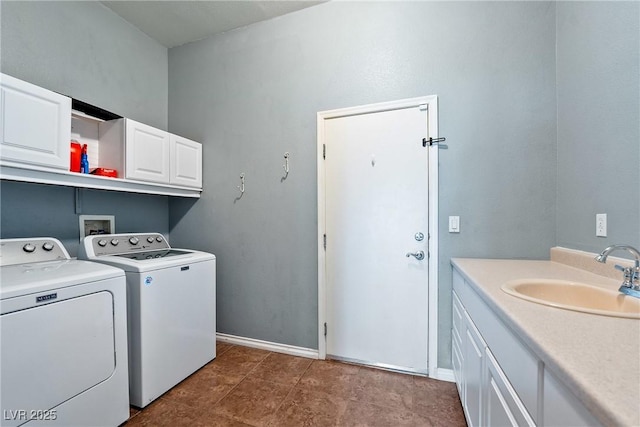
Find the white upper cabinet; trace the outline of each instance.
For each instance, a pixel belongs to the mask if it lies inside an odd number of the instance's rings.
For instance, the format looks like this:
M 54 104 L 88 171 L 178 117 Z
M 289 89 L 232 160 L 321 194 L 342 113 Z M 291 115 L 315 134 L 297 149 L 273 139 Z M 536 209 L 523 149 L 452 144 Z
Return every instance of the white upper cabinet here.
M 120 170 L 124 170 L 124 178 L 128 180 L 137 180 L 183 187 L 202 188 L 202 144 L 132 120 L 123 118 L 104 122 L 99 125 L 99 136 L 100 144 L 99 155 L 101 166 Z
M 202 145 L 194 141 L 174 135 L 170 135 L 170 184 L 181 185 L 199 188 L 202 187 Z
M 3 164 L 19 163 L 65 170 L 69 170 L 70 156 L 71 109 L 71 99 L 59 94 L 4 74 L 0 74 L 1 97 L 0 106 L 0 132 L 2 139 L 0 146 L 0 158 Z
M 170 134 L 166 132 L 138 122 L 126 118 L 125 133 L 125 178 L 162 183 L 170 183 L 170 169 L 171 165 L 170 154 Z
M 0 73 L 0 179 L 5 180 L 152 194 L 199 198 L 202 190 L 202 144 L 126 118 L 107 120 L 78 111 L 72 110 L 72 99 L 40 87 Z M 91 174 L 70 172 L 70 147 L 71 138 L 86 146 Z M 107 117 L 119 117 L 107 113 Z

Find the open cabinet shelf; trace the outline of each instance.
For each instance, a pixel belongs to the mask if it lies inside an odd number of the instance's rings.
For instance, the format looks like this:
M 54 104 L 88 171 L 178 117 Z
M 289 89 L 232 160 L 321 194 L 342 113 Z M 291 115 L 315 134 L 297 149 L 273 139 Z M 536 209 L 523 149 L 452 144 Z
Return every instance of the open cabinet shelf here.
M 79 173 L 20 165 L 12 166 L 4 163 L 0 168 L 0 179 L 4 180 L 35 183 L 104 190 L 160 195 L 184 197 L 199 198 L 201 194 L 201 189 L 138 181 L 116 178 L 112 178 Z

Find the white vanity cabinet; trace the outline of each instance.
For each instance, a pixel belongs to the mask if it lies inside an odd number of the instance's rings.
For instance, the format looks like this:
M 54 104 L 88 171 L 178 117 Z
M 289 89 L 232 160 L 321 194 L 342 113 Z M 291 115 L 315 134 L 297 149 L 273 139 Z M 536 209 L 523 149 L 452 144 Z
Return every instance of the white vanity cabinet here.
M 601 425 L 567 388 L 545 366 L 540 357 L 527 347 L 495 313 L 454 267 L 453 272 L 453 301 L 452 360 L 454 375 L 467 421 L 470 426 L 597 426 Z
M 68 171 L 70 163 L 71 103 L 70 98 L 4 74 L 0 74 L 1 99 L 0 104 L 0 134 L 2 138 L 0 146 L 0 159 L 4 165 L 10 165 L 16 163 L 63 170 Z
M 458 286 L 454 285 L 453 298 L 453 359 L 454 373 L 467 423 L 470 427 L 485 426 L 516 426 L 535 425 L 522 402 L 499 365 L 482 335 L 463 304 L 459 292 L 466 301 L 469 296 L 464 288 L 464 281 L 458 273 L 454 271 L 454 283 L 458 281 Z M 533 373 L 532 381 L 537 383 L 537 374 Z
M 130 119 L 123 118 L 104 122 L 99 125 L 100 154 L 101 166 L 120 170 L 124 170 L 124 179 L 135 180 L 197 188 L 202 188 L 202 145 L 196 142 Z

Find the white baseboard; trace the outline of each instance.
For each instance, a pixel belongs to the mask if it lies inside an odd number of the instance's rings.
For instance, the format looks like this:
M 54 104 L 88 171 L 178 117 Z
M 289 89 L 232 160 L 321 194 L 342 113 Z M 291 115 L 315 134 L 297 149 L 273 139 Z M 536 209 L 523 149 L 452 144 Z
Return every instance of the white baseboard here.
M 452 369 L 448 369 L 438 368 L 436 370 L 436 374 L 434 378 L 439 380 L 451 382 L 455 382 L 455 379 L 454 374 Z
M 249 347 L 296 356 L 314 359 L 319 359 L 319 354 L 318 350 L 277 343 L 250 338 L 237 336 L 221 333 L 216 333 L 217 340 L 221 342 Z M 436 368 L 436 374 L 430 378 L 444 381 L 455 382 L 455 378 L 452 369 Z
M 216 336 L 217 340 L 222 342 L 249 347 L 261 349 L 274 352 L 287 354 L 302 357 L 314 359 L 318 359 L 319 355 L 318 350 L 265 341 L 251 338 L 242 337 L 221 333 L 217 333 Z

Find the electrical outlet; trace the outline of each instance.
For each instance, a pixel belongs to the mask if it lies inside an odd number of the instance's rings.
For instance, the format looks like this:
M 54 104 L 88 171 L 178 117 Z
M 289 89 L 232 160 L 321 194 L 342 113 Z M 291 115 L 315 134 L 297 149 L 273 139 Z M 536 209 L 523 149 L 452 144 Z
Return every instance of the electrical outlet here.
M 607 214 L 596 214 L 596 236 L 599 237 L 607 237 Z

